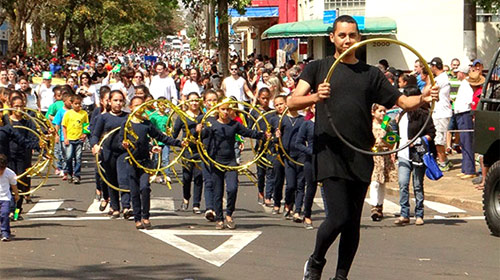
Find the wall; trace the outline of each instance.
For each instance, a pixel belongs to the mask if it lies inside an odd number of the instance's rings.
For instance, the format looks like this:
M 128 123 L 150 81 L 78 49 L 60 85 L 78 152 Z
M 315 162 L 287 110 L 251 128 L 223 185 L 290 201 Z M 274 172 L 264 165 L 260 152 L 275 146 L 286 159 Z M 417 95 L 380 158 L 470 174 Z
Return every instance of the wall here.
M 488 22 L 484 23 L 482 22 L 478 22 L 476 27 L 477 57 L 483 61 L 485 68 L 488 68 L 491 60 L 496 51 L 500 45 L 499 38 L 500 40 L 500 22 Z
M 421 0 L 417 1 L 411 0 L 366 0 L 366 17 L 389 17 L 395 20 L 397 24 L 397 34 L 394 38 L 408 44 L 414 48 L 428 61 L 437 56 L 443 59 L 444 64 L 449 64 L 452 58 L 456 57 L 461 58 L 465 57 L 463 50 L 463 0 Z M 376 65 L 379 59 L 386 58 L 390 65 L 400 69 L 413 69 L 414 62 L 417 58 L 412 53 L 401 47 L 397 46 L 379 46 L 367 45 L 367 63 Z

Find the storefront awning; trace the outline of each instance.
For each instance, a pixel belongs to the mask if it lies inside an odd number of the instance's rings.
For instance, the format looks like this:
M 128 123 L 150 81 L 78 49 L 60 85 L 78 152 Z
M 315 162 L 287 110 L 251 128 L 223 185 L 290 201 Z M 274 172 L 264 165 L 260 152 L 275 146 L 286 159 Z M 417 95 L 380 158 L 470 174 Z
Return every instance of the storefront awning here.
M 279 12 L 278 7 L 249 7 L 245 8 L 246 12 L 242 15 L 235 9 L 229 9 L 228 13 L 230 17 L 246 17 L 250 18 L 269 17 L 277 17 L 279 16 Z
M 328 36 L 332 29 L 332 24 L 324 24 L 322 19 L 318 19 L 316 20 L 311 20 L 296 22 L 277 24 L 272 26 L 262 33 L 261 38 L 264 40 L 272 39 L 295 38 L 313 37 L 322 36 Z M 385 35 L 396 34 L 397 30 L 396 22 L 392 19 L 387 17 L 366 17 L 364 29 L 360 30 L 361 35 Z

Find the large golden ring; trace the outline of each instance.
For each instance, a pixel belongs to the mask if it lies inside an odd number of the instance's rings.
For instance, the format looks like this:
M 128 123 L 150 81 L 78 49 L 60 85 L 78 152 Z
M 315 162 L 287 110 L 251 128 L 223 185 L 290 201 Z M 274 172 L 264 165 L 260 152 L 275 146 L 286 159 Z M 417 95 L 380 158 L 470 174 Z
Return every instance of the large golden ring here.
M 324 81 L 325 82 L 329 82 L 335 69 L 345 56 L 354 51 L 358 48 L 367 44 L 377 42 L 386 42 L 396 44 L 406 48 L 415 54 L 424 66 L 430 78 L 431 85 L 435 85 L 434 77 L 430 68 L 425 59 L 412 47 L 407 44 L 397 40 L 386 38 L 375 38 L 371 39 L 368 39 L 357 43 L 353 45 L 341 54 L 332 65 Z M 350 143 L 340 134 L 333 121 L 332 116 L 324 101 L 320 102 L 324 108 L 331 127 L 341 141 L 350 148 L 360 153 L 368 155 L 377 156 L 386 155 L 398 152 L 408 147 L 416 141 L 424 130 L 431 119 L 435 104 L 435 101 L 432 101 L 430 110 L 427 119 L 419 131 L 410 141 L 398 148 L 388 151 L 375 152 L 364 150 L 355 146 Z
M 201 134 L 203 133 L 199 133 L 198 136 L 197 146 L 200 154 L 201 159 L 208 165 L 212 164 L 220 170 L 235 171 L 242 171 L 247 169 L 261 158 L 266 151 L 271 140 L 267 138 L 262 149 L 253 159 L 243 164 L 235 166 L 225 165 L 218 162 L 209 156 L 208 152 L 204 146 L 202 141 Z M 256 107 L 251 104 L 241 101 L 230 100 L 226 100 L 220 103 L 219 103 L 214 106 L 205 114 L 200 123 L 205 125 L 207 118 L 213 114 L 220 106 L 228 104 L 235 106 L 241 105 L 257 111 L 261 116 L 262 114 Z M 266 118 L 263 118 L 267 128 L 265 132 L 270 132 L 271 128 Z

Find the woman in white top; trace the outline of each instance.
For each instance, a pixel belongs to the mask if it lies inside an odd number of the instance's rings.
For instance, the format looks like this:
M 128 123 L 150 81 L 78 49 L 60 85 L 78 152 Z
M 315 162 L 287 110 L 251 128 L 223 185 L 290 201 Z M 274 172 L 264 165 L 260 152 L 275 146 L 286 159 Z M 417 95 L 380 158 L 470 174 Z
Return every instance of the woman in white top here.
M 40 100 L 36 93 L 33 89 L 30 88 L 30 85 L 27 78 L 23 76 L 19 78 L 19 90 L 26 94 L 26 108 L 29 108 L 35 110 L 40 110 Z
M 95 88 L 91 83 L 91 77 L 89 73 L 84 72 L 80 76 L 80 85 L 76 92 L 78 94 L 83 97 L 82 104 L 82 108 L 90 114 L 91 113 L 92 113 L 95 107 L 95 102 L 97 93 Z
M 19 88 L 19 86 L 17 84 L 17 74 L 15 70 L 14 69 L 10 69 L 8 72 L 8 81 L 9 85 L 14 86 L 14 87 L 17 91 Z
M 192 92 L 196 92 L 198 95 L 202 92 L 202 87 L 199 81 L 200 79 L 200 75 L 198 69 L 194 68 L 191 68 L 189 72 L 189 78 L 184 84 L 182 91 L 182 95 L 181 97 L 183 101 L 187 95 Z

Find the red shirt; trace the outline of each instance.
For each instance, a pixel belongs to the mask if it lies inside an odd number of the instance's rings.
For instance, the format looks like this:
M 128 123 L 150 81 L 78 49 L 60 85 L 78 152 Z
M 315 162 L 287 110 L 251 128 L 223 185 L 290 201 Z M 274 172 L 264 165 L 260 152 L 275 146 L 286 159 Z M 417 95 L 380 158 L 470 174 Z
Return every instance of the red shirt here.
M 471 110 L 476 110 L 477 106 L 478 106 L 482 91 L 483 87 L 481 86 L 474 90 L 471 106 Z

